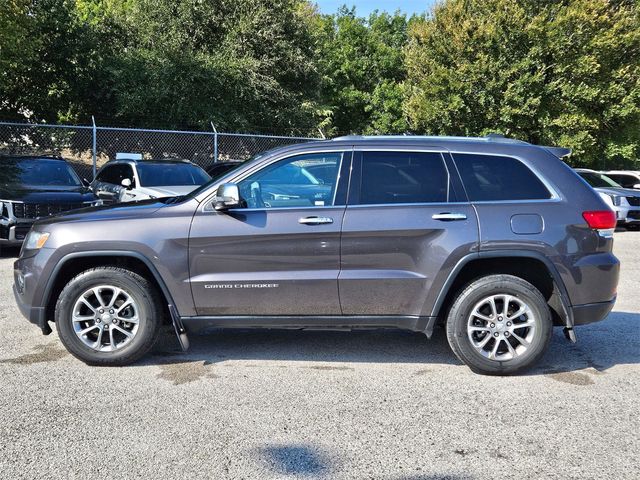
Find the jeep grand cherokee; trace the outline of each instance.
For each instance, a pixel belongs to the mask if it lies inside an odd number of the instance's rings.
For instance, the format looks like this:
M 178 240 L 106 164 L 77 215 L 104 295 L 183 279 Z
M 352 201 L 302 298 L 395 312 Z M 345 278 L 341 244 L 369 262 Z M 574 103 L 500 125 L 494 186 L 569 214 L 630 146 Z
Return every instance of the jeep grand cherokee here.
M 92 209 L 39 221 L 31 231 L 15 266 L 15 296 L 23 314 L 48 334 L 54 321 L 61 340 L 72 354 L 91 365 L 123 365 L 137 360 L 151 348 L 164 321 L 173 323 L 183 348 L 188 348 L 188 333 L 219 327 L 294 328 L 401 328 L 431 336 L 435 325 L 443 324 L 453 352 L 476 373 L 511 374 L 533 364 L 547 348 L 554 324 L 564 327 L 567 338 L 576 341 L 575 326 L 603 319 L 614 305 L 620 264 L 611 252 L 616 218 L 597 193 L 560 159 L 569 151 L 492 136 L 484 138 L 412 137 L 346 137 L 271 150 L 186 196 Z M 315 178 L 313 171 L 323 171 L 323 179 Z

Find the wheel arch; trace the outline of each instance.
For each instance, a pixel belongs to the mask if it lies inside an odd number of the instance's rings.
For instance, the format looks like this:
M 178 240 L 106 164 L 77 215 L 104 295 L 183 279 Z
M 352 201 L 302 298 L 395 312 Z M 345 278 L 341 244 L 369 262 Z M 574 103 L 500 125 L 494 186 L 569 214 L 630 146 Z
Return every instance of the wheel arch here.
M 526 280 L 540 290 L 547 301 L 555 323 L 572 329 L 574 323 L 570 300 L 566 287 L 556 267 L 549 259 L 539 252 L 524 250 L 492 250 L 467 255 L 458 262 L 449 275 L 442 288 L 434 304 L 431 315 L 442 320 L 458 291 L 470 282 L 479 277 L 491 274 L 511 274 Z M 515 258 L 520 261 L 514 263 Z
M 165 300 L 164 308 L 169 312 L 169 305 L 175 305 L 171 295 L 163 279 L 151 261 L 141 253 L 130 251 L 92 251 L 74 252 L 66 255 L 57 263 L 48 280 L 44 291 L 42 303 L 45 307 L 45 317 L 47 321 L 53 321 L 56 302 L 65 285 L 75 276 L 85 270 L 105 266 L 116 266 L 129 269 L 143 276 L 153 283 Z

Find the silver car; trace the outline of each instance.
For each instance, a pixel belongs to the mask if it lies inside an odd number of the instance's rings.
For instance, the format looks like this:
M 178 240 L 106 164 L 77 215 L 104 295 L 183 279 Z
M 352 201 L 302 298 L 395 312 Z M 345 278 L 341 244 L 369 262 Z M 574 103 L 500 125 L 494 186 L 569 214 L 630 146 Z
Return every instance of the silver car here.
M 623 225 L 640 225 L 640 191 L 631 189 L 625 189 L 606 175 L 596 171 L 587 169 L 576 169 L 577 173 L 591 186 L 597 191 L 600 195 L 610 206 L 615 211 L 618 224 Z

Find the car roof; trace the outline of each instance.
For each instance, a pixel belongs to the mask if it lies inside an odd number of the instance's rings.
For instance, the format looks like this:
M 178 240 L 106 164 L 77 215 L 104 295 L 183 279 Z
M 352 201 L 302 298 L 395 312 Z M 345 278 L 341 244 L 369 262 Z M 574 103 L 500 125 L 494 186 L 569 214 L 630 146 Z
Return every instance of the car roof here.
M 146 164 L 153 165 L 180 164 L 196 165 L 189 160 L 183 159 L 158 159 L 160 160 L 152 159 L 148 160 L 144 159 L 142 160 L 130 159 L 126 159 L 109 160 L 105 165 L 114 164 L 119 163 L 117 164 L 127 163 L 125 164 L 140 165 Z
M 44 155 L 0 155 L 0 161 L 9 161 L 32 160 L 39 160 L 58 161 L 68 163 L 65 159 L 61 157 Z
M 471 151 L 489 151 L 496 152 L 503 151 L 508 152 L 520 148 L 543 148 L 560 159 L 571 154 L 571 149 L 560 147 L 536 145 L 522 140 L 510 138 L 496 134 L 491 134 L 483 137 L 449 136 L 396 135 L 376 135 L 372 136 L 360 135 L 352 135 L 337 137 L 333 139 L 314 141 L 302 144 L 308 147 L 315 147 L 322 148 L 328 145 L 348 145 L 365 146 L 369 144 L 396 146 L 401 145 L 414 146 L 422 146 L 429 145 L 454 151 L 461 148 L 467 148 Z M 288 147 L 283 147 L 275 150 L 283 150 Z

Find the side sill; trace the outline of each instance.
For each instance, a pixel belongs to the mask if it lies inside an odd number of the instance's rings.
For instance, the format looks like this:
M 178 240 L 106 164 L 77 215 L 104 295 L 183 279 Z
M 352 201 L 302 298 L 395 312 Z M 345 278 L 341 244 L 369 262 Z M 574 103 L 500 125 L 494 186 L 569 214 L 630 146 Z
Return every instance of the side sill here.
M 430 339 L 437 317 L 413 316 L 195 316 L 193 317 L 182 317 L 181 320 L 187 332 L 192 333 L 219 328 L 257 328 L 280 329 L 320 330 L 384 329 L 393 328 L 423 333 Z

